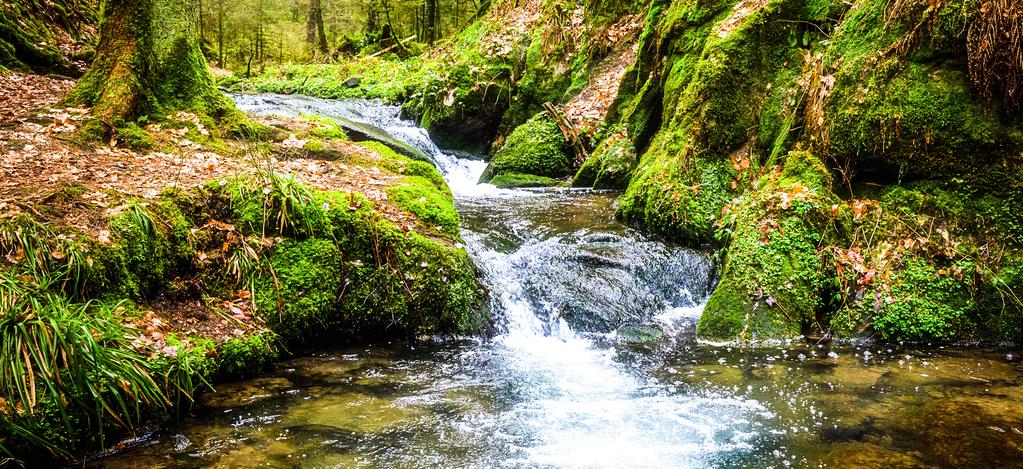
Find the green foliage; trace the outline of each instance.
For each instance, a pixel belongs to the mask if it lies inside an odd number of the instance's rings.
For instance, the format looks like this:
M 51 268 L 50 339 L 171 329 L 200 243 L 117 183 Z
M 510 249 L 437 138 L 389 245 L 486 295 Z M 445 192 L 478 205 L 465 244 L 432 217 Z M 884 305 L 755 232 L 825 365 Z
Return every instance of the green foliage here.
M 213 184 L 221 184 L 226 192 L 231 194 L 228 201 L 239 226 L 245 231 L 265 236 L 273 234 L 285 234 L 301 236 L 311 236 L 321 228 L 324 221 L 323 208 L 314 205 L 314 195 L 310 190 L 290 176 L 282 176 L 272 172 L 265 172 L 257 175 L 254 180 L 221 181 Z
M 270 332 L 260 332 L 262 333 L 247 334 L 237 338 L 233 338 L 221 344 L 217 356 L 217 370 L 216 375 L 220 377 L 233 377 L 250 375 L 263 368 L 278 356 L 278 347 L 276 335 Z
M 341 274 L 342 253 L 330 239 L 310 239 L 302 241 L 288 241 L 276 247 L 267 260 L 267 268 L 274 274 L 262 276 L 257 282 L 256 291 L 257 306 L 270 327 L 285 338 L 293 340 L 310 335 L 316 330 L 327 330 L 328 321 L 337 306 L 337 301 L 343 285 Z
M 871 325 L 883 339 L 916 341 L 925 340 L 949 341 L 959 337 L 963 337 L 963 333 L 971 328 L 970 317 L 973 301 L 970 276 L 975 270 L 975 265 L 965 260 L 955 263 L 954 270 L 958 275 L 950 273 L 939 273 L 937 268 L 920 258 L 910 258 L 894 274 L 891 296 L 895 300 L 883 306 L 878 314 L 874 315 Z
M 154 379 L 148 357 L 133 344 L 133 332 L 121 324 L 118 317 L 119 305 L 89 303 L 76 305 L 53 293 L 54 280 L 46 277 L 19 276 L 15 271 L 0 271 L 0 389 L 4 397 L 0 405 L 0 426 L 14 435 L 58 454 L 66 455 L 67 441 L 48 439 L 52 434 L 75 435 L 82 431 L 80 418 L 102 438 L 106 424 L 129 428 L 140 420 L 145 406 L 164 407 L 168 402 L 167 395 Z M 36 418 L 37 414 L 47 415 L 44 406 L 58 418 Z M 182 389 L 188 394 L 193 389 Z

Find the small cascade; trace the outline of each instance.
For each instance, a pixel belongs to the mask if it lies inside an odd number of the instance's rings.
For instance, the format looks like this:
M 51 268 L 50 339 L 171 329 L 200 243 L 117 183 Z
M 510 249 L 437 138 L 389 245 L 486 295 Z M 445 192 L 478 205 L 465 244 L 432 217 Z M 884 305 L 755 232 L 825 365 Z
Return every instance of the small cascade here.
M 400 108 L 365 100 L 335 101 L 293 96 L 253 95 L 234 97 L 246 112 L 294 115 L 312 114 L 345 119 L 375 126 L 429 156 L 452 188 L 463 222 L 462 236 L 490 291 L 490 301 L 499 334 L 484 347 L 467 351 L 461 361 L 478 363 L 483 352 L 487 367 L 464 370 L 464 379 L 489 386 L 515 388 L 516 399 L 503 410 L 474 421 L 474 432 L 485 431 L 508 451 L 494 465 L 612 467 L 701 465 L 712 454 L 748 448 L 752 433 L 744 431 L 752 415 L 765 411 L 756 401 L 712 396 L 678 394 L 651 382 L 616 359 L 615 349 L 604 345 L 624 331 L 642 327 L 655 342 L 666 333 L 691 332 L 708 293 L 712 264 L 708 254 L 647 239 L 614 221 L 610 194 L 569 190 L 504 190 L 477 183 L 486 163 L 480 159 L 460 158 L 436 147 L 425 130 L 400 117 Z

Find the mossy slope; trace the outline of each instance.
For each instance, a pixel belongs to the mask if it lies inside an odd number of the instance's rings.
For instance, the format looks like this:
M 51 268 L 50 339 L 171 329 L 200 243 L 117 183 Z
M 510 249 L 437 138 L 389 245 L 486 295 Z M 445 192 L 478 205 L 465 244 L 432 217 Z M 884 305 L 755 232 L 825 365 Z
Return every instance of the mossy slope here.
M 620 216 L 650 232 L 692 243 L 717 245 L 726 249 L 723 276 L 701 321 L 700 336 L 720 340 L 787 337 L 805 333 L 845 336 L 869 335 L 889 340 L 1019 341 L 1023 306 L 1018 272 L 1011 266 L 1020 250 L 1019 220 L 1004 209 L 1023 204 L 1023 134 L 1019 116 L 1004 110 L 1000 102 L 985 100 L 971 85 L 971 65 L 965 60 L 969 33 L 984 8 L 971 0 L 944 2 L 929 9 L 910 3 L 867 0 L 859 2 L 770 0 L 761 2 L 719 1 L 654 2 L 650 7 L 637 61 L 627 74 L 612 116 L 641 156 L 618 207 Z M 806 186 L 821 173 L 821 162 L 836 182 L 813 192 L 815 201 L 797 214 L 764 208 L 769 194 Z M 601 161 L 593 157 L 577 174 L 577 184 L 596 184 Z M 792 150 L 810 150 L 813 156 L 797 151 L 800 160 L 817 159 L 799 175 L 788 163 Z

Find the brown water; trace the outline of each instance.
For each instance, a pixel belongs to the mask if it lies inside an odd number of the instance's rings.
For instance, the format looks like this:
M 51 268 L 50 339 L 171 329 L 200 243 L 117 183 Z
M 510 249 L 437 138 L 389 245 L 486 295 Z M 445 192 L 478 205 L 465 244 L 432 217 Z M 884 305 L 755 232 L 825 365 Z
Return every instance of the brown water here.
M 816 346 L 801 342 L 741 347 L 697 343 L 692 332 L 712 283 L 711 254 L 648 239 L 613 220 L 613 194 L 568 191 L 512 192 L 474 184 L 483 163 L 455 159 L 436 150 L 420 130 L 396 120 L 387 106 L 363 106 L 353 111 L 331 102 L 323 107 L 350 117 L 377 116 L 369 120 L 438 160 L 454 191 L 463 221 L 463 237 L 489 288 L 498 334 L 492 339 L 469 339 L 327 351 L 285 362 L 256 379 L 219 385 L 216 393 L 204 395 L 191 418 L 155 433 L 140 448 L 94 462 L 93 467 L 874 467 L 1023 467 L 1023 370 L 1017 350 L 963 350 L 866 345 Z M 301 99 L 302 113 L 321 106 L 315 100 Z M 288 100 L 277 97 L 264 107 L 275 110 Z
M 540 371 L 524 377 L 514 364 L 502 363 L 500 345 L 469 342 L 459 344 L 379 347 L 327 352 L 283 363 L 257 379 L 217 386 L 217 393 L 204 396 L 195 417 L 154 437 L 148 446 L 98 463 L 98 467 L 660 467 L 673 466 L 768 467 L 1018 467 L 1023 459 L 1023 369 L 1015 355 L 1000 351 L 963 351 L 793 345 L 747 349 L 688 344 L 668 351 L 615 346 L 606 349 L 615 363 L 643 383 L 642 390 L 619 399 L 606 399 L 589 412 L 586 405 L 546 388 L 556 379 Z M 563 415 L 538 417 L 522 407 L 542 394 L 551 402 L 546 411 L 563 410 Z M 632 451 L 628 461 L 607 453 L 602 440 L 616 451 Z M 664 441 L 628 441 L 636 434 L 656 434 Z M 666 423 L 661 415 L 643 415 L 644 406 L 672 414 Z M 572 438 L 549 439 L 553 431 L 564 431 Z M 648 417 L 650 428 L 630 417 Z M 649 401 L 630 407 L 630 400 Z

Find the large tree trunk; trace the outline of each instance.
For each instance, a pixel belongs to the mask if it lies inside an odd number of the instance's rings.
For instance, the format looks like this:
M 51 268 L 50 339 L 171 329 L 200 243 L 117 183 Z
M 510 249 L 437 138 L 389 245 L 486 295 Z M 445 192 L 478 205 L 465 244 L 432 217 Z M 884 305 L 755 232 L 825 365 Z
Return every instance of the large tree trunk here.
M 216 89 L 206 61 L 199 48 L 197 0 L 105 0 L 103 10 L 102 29 L 95 59 L 89 70 L 67 97 L 67 102 L 92 107 L 94 115 L 109 126 L 115 126 L 119 120 L 132 120 L 141 115 L 170 113 L 176 110 L 190 110 L 218 118 L 231 108 L 228 100 Z

